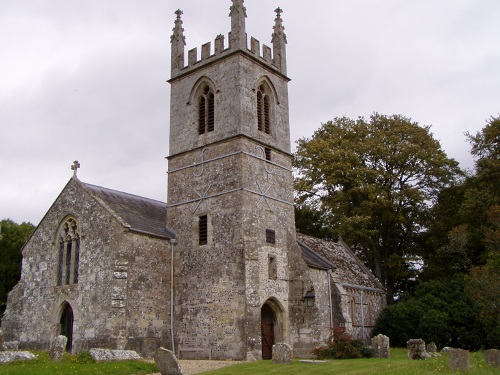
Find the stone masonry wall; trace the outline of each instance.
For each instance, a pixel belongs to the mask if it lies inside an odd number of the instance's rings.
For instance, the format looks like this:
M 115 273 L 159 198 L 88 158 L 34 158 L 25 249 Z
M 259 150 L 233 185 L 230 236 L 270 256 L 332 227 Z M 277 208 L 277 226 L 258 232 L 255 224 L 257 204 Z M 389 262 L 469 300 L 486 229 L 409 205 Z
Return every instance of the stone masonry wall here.
M 156 317 L 156 313 L 147 309 L 157 302 L 168 310 L 163 297 L 164 291 L 149 289 L 153 284 L 141 285 L 139 276 L 148 267 L 156 279 L 169 279 L 165 271 L 157 273 L 155 269 L 164 267 L 158 261 L 165 246 L 161 240 L 150 239 L 124 232 L 125 228 L 102 206 L 86 192 L 78 181 L 72 179 L 51 207 L 24 248 L 21 280 L 12 293 L 2 325 L 8 333 L 9 340 L 19 340 L 21 348 L 47 349 L 51 339 L 60 333 L 61 308 L 65 302 L 70 304 L 74 313 L 73 334 L 73 351 L 78 352 L 92 347 L 115 348 L 127 346 L 127 338 L 132 335 L 131 346 L 141 351 L 146 331 L 149 326 L 156 327 L 160 324 L 156 320 L 168 320 L 166 316 Z M 57 286 L 58 250 L 56 235 L 61 224 L 70 214 L 78 224 L 81 236 L 80 245 L 79 279 L 77 284 Z M 154 331 L 155 338 L 163 337 L 159 332 Z M 127 303 L 132 307 L 127 314 Z M 137 329 L 129 329 L 133 324 Z

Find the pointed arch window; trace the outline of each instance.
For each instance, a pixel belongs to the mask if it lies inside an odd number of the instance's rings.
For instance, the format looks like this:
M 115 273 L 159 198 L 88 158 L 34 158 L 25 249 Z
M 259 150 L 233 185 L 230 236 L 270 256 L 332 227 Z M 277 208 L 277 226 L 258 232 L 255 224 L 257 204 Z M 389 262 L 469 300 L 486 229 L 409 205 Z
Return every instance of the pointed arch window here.
M 79 227 L 75 219 L 69 217 L 61 227 L 58 233 L 58 255 L 57 278 L 57 286 L 74 284 L 78 283 L 79 275 L 80 245 L 80 236 Z
M 271 134 L 271 124 L 270 119 L 271 103 L 270 99 L 269 92 L 265 84 L 261 84 L 257 92 L 257 120 L 258 130 L 263 132 L 267 134 Z
M 198 99 L 198 131 L 199 135 L 214 131 L 215 125 L 215 99 L 213 91 L 209 87 L 208 85 L 205 85 L 201 94 Z

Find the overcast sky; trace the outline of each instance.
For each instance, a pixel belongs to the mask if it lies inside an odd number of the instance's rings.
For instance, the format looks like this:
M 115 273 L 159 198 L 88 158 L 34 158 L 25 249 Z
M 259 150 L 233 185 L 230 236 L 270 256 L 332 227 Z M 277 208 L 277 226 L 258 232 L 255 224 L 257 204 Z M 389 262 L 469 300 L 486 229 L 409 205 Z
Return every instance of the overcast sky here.
M 182 9 L 188 51 L 230 30 L 229 0 L 0 0 L 0 218 L 38 223 L 73 174 L 70 167 L 74 159 L 80 161 L 79 177 L 82 181 L 164 201 L 166 197 L 169 112 L 170 39 L 177 7 Z M 500 0 L 324 0 L 309 1 L 289 0 L 247 0 L 247 34 L 270 46 L 275 7 L 281 6 L 287 39 L 291 134 L 293 141 L 312 134 L 322 123 L 339 116 L 368 116 L 374 112 L 404 115 L 423 125 L 432 125 L 432 131 L 448 155 L 460 162 L 463 168 L 471 168 L 473 164 L 463 132 L 477 132 L 489 117 L 500 113 Z

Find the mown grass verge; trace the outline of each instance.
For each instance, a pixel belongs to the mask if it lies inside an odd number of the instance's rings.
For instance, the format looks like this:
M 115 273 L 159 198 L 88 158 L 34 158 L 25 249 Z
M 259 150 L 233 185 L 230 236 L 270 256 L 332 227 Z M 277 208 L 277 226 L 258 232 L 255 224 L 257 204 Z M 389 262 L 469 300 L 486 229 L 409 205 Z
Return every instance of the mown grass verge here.
M 47 352 L 36 352 L 38 359 L 30 361 L 21 361 L 0 365 L 0 374 L 3 375 L 89 375 L 101 374 L 110 375 L 131 375 L 148 374 L 158 372 L 155 364 L 139 361 L 106 362 L 100 363 L 94 362 L 88 353 L 82 353 L 78 355 L 65 355 L 62 361 L 58 362 L 51 361 Z
M 452 374 L 473 374 L 500 375 L 500 370 L 486 364 L 483 352 L 471 353 L 471 367 L 467 372 L 453 371 L 449 370 L 449 354 L 443 353 L 443 357 L 435 357 L 422 361 L 408 360 L 406 349 L 391 349 L 391 359 L 380 359 L 376 358 L 364 359 L 334 360 L 321 364 L 305 364 L 294 360 L 291 365 L 277 365 L 269 361 L 261 361 L 232 366 L 221 369 L 202 373 L 206 375 L 257 375 L 262 374 L 285 375 L 306 375 L 310 374 L 317 375 L 345 374 L 356 375 L 384 375 L 388 374 L 409 375 Z

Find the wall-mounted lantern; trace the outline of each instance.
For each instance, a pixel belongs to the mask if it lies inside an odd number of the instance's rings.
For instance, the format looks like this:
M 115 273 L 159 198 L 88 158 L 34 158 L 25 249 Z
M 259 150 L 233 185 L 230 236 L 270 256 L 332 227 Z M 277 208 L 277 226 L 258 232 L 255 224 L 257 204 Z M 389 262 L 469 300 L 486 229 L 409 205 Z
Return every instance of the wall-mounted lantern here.
M 312 286 L 311 285 L 311 289 L 306 292 L 303 298 L 304 302 L 305 300 L 306 307 L 313 307 L 315 303 L 315 296 L 314 287 Z

